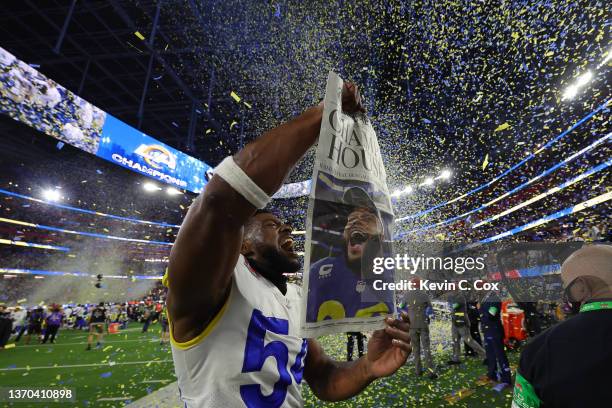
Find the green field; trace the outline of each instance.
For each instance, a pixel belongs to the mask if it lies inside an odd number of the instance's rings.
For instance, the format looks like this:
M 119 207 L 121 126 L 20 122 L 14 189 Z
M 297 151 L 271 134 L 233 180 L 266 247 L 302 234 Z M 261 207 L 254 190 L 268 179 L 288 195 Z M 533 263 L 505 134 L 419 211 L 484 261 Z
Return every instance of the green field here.
M 100 407 L 121 407 L 127 402 L 136 400 L 175 380 L 170 349 L 159 345 L 159 325 L 153 325 L 147 334 L 140 333 L 140 325 L 132 324 L 129 329 L 118 334 L 106 335 L 103 348 L 86 351 L 86 333 L 62 329 L 55 345 L 31 344 L 25 347 L 23 338 L 18 346 L 0 352 L 0 386 L 35 387 L 67 387 L 75 390 L 77 401 L 65 403 L 16 403 L 12 405 L 0 402 L 0 406 L 65 407 L 79 406 Z M 377 381 L 361 394 L 348 401 L 334 404 L 325 404 L 315 398 L 308 387 L 304 385 L 304 398 L 306 407 L 480 407 L 510 407 L 511 391 L 500 393 L 491 390 L 491 385 L 477 385 L 477 379 L 487 371 L 478 359 L 470 359 L 460 366 L 446 367 L 447 352 L 438 349 L 434 357 L 439 368 L 440 378 L 434 381 L 414 376 L 412 364 L 403 367 L 394 376 Z M 345 358 L 345 335 L 333 335 L 319 339 L 328 353 L 338 359 Z M 511 362 L 517 362 L 518 353 L 509 353 Z M 454 394 L 456 402 L 448 402 Z
M 20 407 L 30 406 L 39 407 L 81 406 L 100 407 L 122 407 L 127 401 L 137 399 L 158 388 L 175 380 L 170 346 L 161 347 L 159 343 L 159 325 L 152 326 L 148 333 L 142 334 L 139 325 L 133 324 L 128 330 L 117 334 L 105 335 L 103 348 L 86 351 L 87 333 L 79 331 L 61 330 L 55 344 L 34 344 L 34 338 L 27 347 L 22 337 L 18 346 L 0 352 L 0 384 L 5 387 L 10 386 L 33 387 L 67 387 L 76 390 L 76 402 L 54 403 L 18 403 L 13 406 Z M 105 398 L 126 398 L 122 400 L 99 400 Z
M 486 367 L 479 358 L 469 358 L 463 364 L 456 366 L 447 366 L 446 362 L 451 356 L 446 350 L 434 352 L 434 363 L 437 367 L 439 378 L 434 381 L 414 375 L 414 366 L 411 361 L 392 376 L 378 380 L 360 394 L 345 402 L 323 404 L 315 397 L 306 385 L 303 389 L 305 407 L 386 407 L 411 407 L 436 408 L 445 407 L 468 408 L 509 408 L 511 404 L 512 390 L 507 389 L 501 393 L 492 390 L 492 385 L 478 385 L 478 379 L 486 373 Z M 336 335 L 318 338 L 327 353 L 340 360 L 346 358 L 345 335 Z M 518 361 L 518 352 L 507 353 L 511 366 Z M 453 402 L 447 400 L 454 396 Z

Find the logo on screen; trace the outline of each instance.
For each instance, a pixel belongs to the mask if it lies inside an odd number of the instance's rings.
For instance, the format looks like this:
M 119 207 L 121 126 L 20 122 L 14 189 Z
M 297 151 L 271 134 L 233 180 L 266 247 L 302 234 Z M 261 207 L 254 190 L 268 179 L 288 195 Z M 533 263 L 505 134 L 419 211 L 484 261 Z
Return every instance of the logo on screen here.
M 151 145 L 141 144 L 135 151 L 134 153 L 144 158 L 145 161 L 151 166 L 157 169 L 161 169 L 163 165 L 173 170 L 177 169 L 176 168 L 176 160 L 175 155 L 171 153 L 168 149 L 160 145 Z

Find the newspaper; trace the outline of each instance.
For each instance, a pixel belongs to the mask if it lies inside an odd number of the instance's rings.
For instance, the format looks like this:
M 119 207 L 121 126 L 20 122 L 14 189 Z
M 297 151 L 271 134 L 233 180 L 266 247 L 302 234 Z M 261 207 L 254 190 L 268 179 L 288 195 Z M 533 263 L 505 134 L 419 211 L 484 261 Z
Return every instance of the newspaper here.
M 314 337 L 326 334 L 353 331 L 369 331 L 383 327 L 384 316 L 395 313 L 395 295 L 393 290 L 379 290 L 387 283 L 394 283 L 394 270 L 374 267 L 375 258 L 392 257 L 392 241 L 393 212 L 386 181 L 386 175 L 376 135 L 369 120 L 364 115 L 358 114 L 352 117 L 343 113 L 341 105 L 343 81 L 336 73 L 330 72 L 327 81 L 322 122 L 313 171 L 306 226 L 305 261 L 303 279 L 303 300 L 301 329 L 303 337 Z

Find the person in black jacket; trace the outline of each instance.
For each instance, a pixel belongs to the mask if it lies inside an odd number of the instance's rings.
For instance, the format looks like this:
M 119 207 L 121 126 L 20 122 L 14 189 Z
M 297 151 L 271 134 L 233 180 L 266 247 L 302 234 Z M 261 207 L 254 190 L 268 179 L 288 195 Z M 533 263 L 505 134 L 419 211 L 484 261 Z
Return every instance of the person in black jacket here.
M 566 299 L 581 311 L 576 315 L 547 330 L 529 342 L 522 352 L 516 378 L 512 408 L 564 408 L 607 407 L 612 406 L 612 398 L 610 393 L 612 360 L 612 245 L 590 245 L 582 248 L 572 254 L 562 265 L 561 274 Z
M 33 334 L 38 338 L 38 342 L 42 341 L 40 338 L 42 331 L 42 325 L 44 318 L 44 312 L 42 307 L 39 307 L 31 311 L 28 322 L 28 326 L 27 333 L 25 340 L 25 344 L 28 345 L 30 341 Z
M 479 328 L 480 318 L 479 310 L 478 306 L 478 302 L 472 301 L 467 301 L 467 312 L 470 323 L 469 329 L 472 337 L 479 345 L 483 345 Z M 477 354 L 471 347 L 464 343 L 464 353 L 465 357 L 473 356 L 477 356 Z
M 4 305 L 0 305 L 0 350 L 4 349 L 4 348 L 7 343 L 12 331 L 12 321 L 11 314 Z
M 498 392 L 511 385 L 511 372 L 506 354 L 504 348 L 504 329 L 501 319 L 501 301 L 495 292 L 491 291 L 483 300 L 480 308 L 481 324 L 484 336 L 484 340 L 488 367 L 487 377 L 494 382 L 500 382 L 493 388 Z
M 360 332 L 347 332 L 347 361 L 353 361 L 354 347 L 354 340 L 357 340 L 358 352 L 358 357 L 361 358 L 364 354 L 364 345 L 365 335 Z

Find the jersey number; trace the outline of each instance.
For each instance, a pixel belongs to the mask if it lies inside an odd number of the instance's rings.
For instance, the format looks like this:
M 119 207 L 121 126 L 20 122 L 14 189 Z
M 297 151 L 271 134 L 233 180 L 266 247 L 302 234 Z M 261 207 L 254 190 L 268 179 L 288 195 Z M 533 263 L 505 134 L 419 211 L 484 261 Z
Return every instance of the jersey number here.
M 326 319 L 336 320 L 346 318 L 346 312 L 344 306 L 338 300 L 327 300 L 320 305 L 317 317 L 317 323 Z M 375 305 L 357 310 L 354 317 L 362 318 L 366 318 L 379 315 L 391 313 L 388 307 L 384 302 L 380 302 Z
M 265 361 L 268 357 L 273 357 L 276 361 L 280 379 L 274 384 L 272 393 L 266 396 L 262 393 L 260 384 L 252 384 L 239 386 L 241 397 L 247 407 L 252 408 L 279 408 L 285 400 L 287 392 L 287 387 L 293 382 L 287 368 L 289 356 L 289 350 L 283 342 L 276 340 L 265 344 L 265 337 L 266 331 L 284 335 L 288 335 L 288 320 L 284 319 L 263 316 L 261 311 L 254 309 L 251 318 L 247 335 L 242 372 L 244 373 L 261 371 Z M 303 372 L 303 361 L 307 348 L 307 342 L 304 338 L 302 346 L 290 371 L 297 384 L 301 383 Z

